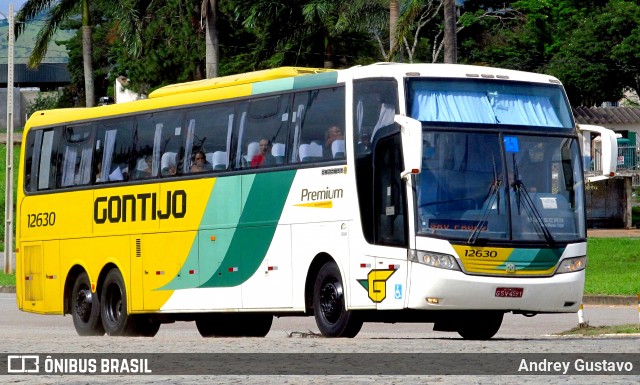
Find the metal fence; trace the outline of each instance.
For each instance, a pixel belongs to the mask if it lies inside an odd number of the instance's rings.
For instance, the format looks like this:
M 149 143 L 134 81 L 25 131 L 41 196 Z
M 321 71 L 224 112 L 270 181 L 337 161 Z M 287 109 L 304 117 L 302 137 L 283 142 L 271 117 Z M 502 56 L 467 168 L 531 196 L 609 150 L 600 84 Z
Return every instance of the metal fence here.
M 616 174 L 623 176 L 628 176 L 632 177 L 632 187 L 640 187 L 640 146 L 619 146 L 618 149 Z M 594 149 L 594 156 L 591 162 L 591 169 L 586 171 L 586 175 L 594 175 L 601 174 L 602 170 L 601 157 L 600 149 Z

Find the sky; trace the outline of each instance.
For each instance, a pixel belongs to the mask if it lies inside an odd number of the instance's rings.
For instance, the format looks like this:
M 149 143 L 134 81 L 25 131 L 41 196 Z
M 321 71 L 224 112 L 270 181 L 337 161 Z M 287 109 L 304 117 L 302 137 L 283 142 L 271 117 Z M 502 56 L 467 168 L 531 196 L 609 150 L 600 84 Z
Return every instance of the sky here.
M 0 13 L 1 13 L 8 16 L 8 15 L 9 6 L 12 2 L 14 7 L 14 12 L 18 13 L 17 12 L 22 6 L 26 1 L 27 0 L 0 0 Z M 6 18 L 2 15 L 0 15 L 0 18 Z

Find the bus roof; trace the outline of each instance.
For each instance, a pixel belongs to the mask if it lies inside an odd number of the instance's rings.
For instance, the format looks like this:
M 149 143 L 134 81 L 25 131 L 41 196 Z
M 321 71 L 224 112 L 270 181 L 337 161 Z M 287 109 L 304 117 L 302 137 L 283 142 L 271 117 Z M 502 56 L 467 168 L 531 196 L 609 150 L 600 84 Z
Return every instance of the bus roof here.
M 351 71 L 354 79 L 373 77 L 422 77 L 445 78 L 465 78 L 498 79 L 516 81 L 523 81 L 550 84 L 561 84 L 558 79 L 550 75 L 507 69 L 494 67 L 458 64 L 435 63 L 415 64 L 385 62 L 370 65 L 354 67 L 345 71 Z
M 163 87 L 151 93 L 149 98 L 137 101 L 90 108 L 74 108 L 36 111 L 28 120 L 25 129 L 35 126 L 49 125 L 77 121 L 85 121 L 103 117 L 124 115 L 216 100 L 221 100 L 280 91 L 293 90 L 335 84 L 349 78 L 358 79 L 391 77 L 395 78 L 410 77 L 499 79 L 515 81 L 560 84 L 559 80 L 552 76 L 534 73 L 490 67 L 453 64 L 430 63 L 426 64 L 379 63 L 363 66 L 358 66 L 342 70 L 296 67 L 284 67 L 177 84 Z
M 256 71 L 252 72 L 202 80 L 170 85 L 160 88 L 150 93 L 149 98 L 155 98 L 184 93 L 216 89 L 239 85 L 271 80 L 294 77 L 303 75 L 316 74 L 335 70 L 328 69 L 295 67 L 282 67 L 280 68 Z

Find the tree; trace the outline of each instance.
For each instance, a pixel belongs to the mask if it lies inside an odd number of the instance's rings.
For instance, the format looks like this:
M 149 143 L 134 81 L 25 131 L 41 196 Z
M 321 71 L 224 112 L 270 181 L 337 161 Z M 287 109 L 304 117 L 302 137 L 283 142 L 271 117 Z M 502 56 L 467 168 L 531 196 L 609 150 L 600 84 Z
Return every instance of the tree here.
M 554 39 L 556 49 L 546 70 L 562 80 L 573 105 L 598 105 L 606 101 L 617 101 L 623 97 L 623 89 L 628 88 L 638 89 L 638 79 L 640 70 L 637 66 L 637 53 L 640 49 L 640 6 L 634 1 L 612 0 L 603 5 L 575 11 L 568 4 L 569 10 L 565 14 L 573 12 L 573 16 L 564 22 L 567 29 L 562 36 Z
M 201 1 L 167 0 L 161 2 L 146 0 L 132 0 L 131 15 L 120 15 L 117 7 L 108 8 L 106 12 L 113 20 L 106 26 L 112 30 L 111 34 L 121 38 L 106 39 L 109 46 L 108 55 L 111 59 L 110 80 L 114 82 L 116 77 L 122 75 L 132 80 L 129 85 L 133 91 L 145 94 L 160 86 L 181 82 L 202 79 L 205 75 L 205 59 L 204 32 L 201 28 Z
M 201 10 L 202 17 L 205 21 L 206 26 L 205 31 L 205 52 L 206 78 L 213 78 L 218 76 L 219 64 L 219 45 L 217 25 L 217 16 L 218 0 L 203 0 Z
M 40 64 L 46 53 L 49 42 L 50 41 L 62 22 L 75 15 L 76 7 L 80 6 L 81 10 L 82 26 L 82 39 L 84 71 L 85 101 L 87 107 L 93 107 L 95 104 L 95 96 L 93 78 L 92 45 L 92 30 L 89 10 L 90 0 L 28 0 L 19 11 L 16 17 L 15 22 L 16 37 L 20 35 L 24 30 L 25 23 L 29 22 L 44 11 L 49 11 L 49 15 L 44 26 L 37 36 L 35 45 L 29 60 L 29 67 L 34 68 Z
M 236 5 L 235 10 L 236 18 L 242 21 L 244 27 L 254 35 L 252 50 L 255 54 L 256 68 L 267 68 L 284 65 L 301 65 L 315 67 L 332 66 L 346 66 L 369 61 L 371 44 L 362 34 L 362 29 L 352 28 L 367 22 L 367 18 L 363 17 L 354 22 L 349 13 L 355 4 L 367 3 L 367 0 L 340 1 L 324 0 L 304 0 L 297 2 L 282 0 L 235 0 Z M 377 1 L 368 0 L 371 4 Z
M 454 0 L 444 0 L 444 35 L 445 57 L 445 63 L 457 63 L 457 47 L 456 14 L 456 5 Z

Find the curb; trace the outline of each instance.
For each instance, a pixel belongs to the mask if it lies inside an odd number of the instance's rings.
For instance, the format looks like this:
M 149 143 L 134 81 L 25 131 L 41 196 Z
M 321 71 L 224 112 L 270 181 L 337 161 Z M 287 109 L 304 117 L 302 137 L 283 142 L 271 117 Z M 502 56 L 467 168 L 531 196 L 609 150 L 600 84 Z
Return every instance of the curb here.
M 0 293 L 16 293 L 16 288 L 13 286 L 0 286 Z
M 588 305 L 598 305 L 621 306 L 633 306 L 637 305 L 639 301 L 637 297 L 629 296 L 610 296 L 602 295 L 604 296 L 590 295 L 584 295 L 583 298 L 583 304 Z
M 600 296 L 596 295 L 584 295 L 582 301 L 584 305 L 596 305 L 619 306 L 634 306 L 638 304 L 640 300 L 635 297 L 631 296 L 608 296 L 604 295 Z M 16 293 L 16 289 L 15 286 L 0 286 L 0 293 Z

